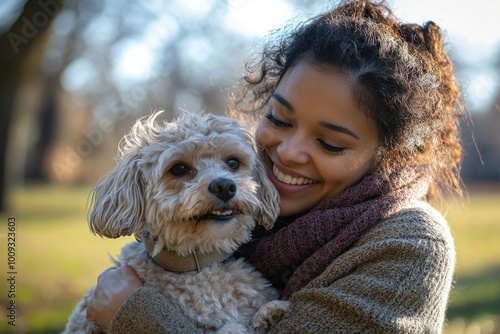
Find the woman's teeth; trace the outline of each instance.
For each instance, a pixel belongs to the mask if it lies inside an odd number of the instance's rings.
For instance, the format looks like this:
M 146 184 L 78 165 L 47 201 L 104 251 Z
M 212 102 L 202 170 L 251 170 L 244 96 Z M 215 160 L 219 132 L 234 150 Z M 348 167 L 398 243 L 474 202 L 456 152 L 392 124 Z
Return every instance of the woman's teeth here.
M 299 178 L 288 175 L 286 175 L 280 171 L 277 167 L 273 165 L 273 173 L 279 181 L 280 181 L 287 184 L 298 185 L 302 185 L 314 183 L 316 181 L 309 179 L 307 179 L 300 177 Z

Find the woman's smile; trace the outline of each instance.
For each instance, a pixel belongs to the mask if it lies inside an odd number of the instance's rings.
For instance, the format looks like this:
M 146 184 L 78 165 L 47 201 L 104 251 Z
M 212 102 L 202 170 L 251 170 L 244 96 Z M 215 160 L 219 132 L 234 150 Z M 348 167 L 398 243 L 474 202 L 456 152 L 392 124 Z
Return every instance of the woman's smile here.
M 298 177 L 286 174 L 285 174 L 276 167 L 276 165 L 273 165 L 272 171 L 274 175 L 277 179 L 283 183 L 290 185 L 305 185 L 315 183 L 318 181 L 302 177 Z

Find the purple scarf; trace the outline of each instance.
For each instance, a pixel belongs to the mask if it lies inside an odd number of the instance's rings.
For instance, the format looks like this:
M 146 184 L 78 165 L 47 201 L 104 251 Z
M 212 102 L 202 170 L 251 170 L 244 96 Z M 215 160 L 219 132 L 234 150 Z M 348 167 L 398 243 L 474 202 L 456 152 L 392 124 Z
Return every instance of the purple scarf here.
M 272 230 L 255 229 L 252 241 L 241 248 L 238 253 L 255 266 L 276 287 L 283 291 L 282 299 L 289 299 L 293 293 L 298 291 L 314 278 L 321 274 L 332 261 L 350 247 L 367 229 L 404 208 L 413 201 L 425 198 L 428 188 L 427 168 L 422 167 L 410 168 L 392 176 L 388 181 L 374 175 L 368 175 L 357 184 L 337 195 L 324 201 L 307 213 L 290 222 L 278 221 Z

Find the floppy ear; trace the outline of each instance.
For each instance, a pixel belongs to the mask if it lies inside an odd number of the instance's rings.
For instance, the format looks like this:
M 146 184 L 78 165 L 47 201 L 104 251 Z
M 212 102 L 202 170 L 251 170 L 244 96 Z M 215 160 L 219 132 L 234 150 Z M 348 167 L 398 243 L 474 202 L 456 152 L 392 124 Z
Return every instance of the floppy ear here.
M 127 152 L 121 159 L 115 168 L 104 180 L 100 182 L 92 192 L 90 201 L 89 226 L 92 233 L 97 234 L 104 237 L 115 238 L 122 236 L 130 235 L 139 229 L 140 225 L 144 223 L 144 196 L 142 176 L 137 164 L 136 152 Z
M 257 156 L 253 173 L 256 180 L 259 186 L 257 194 L 261 204 L 259 213 L 258 222 L 261 225 L 267 230 L 271 229 L 279 215 L 279 195 L 274 185 L 269 180 L 265 167 L 257 153 Z

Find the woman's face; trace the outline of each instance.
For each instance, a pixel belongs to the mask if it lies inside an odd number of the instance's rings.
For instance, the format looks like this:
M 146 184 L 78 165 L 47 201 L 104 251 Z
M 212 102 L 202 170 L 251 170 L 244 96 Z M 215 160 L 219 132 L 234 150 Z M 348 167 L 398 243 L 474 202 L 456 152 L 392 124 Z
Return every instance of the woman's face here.
M 271 98 L 265 114 L 258 126 L 256 133 L 258 145 L 265 150 L 264 159 L 270 180 L 276 187 L 280 195 L 280 216 L 290 216 L 306 212 L 323 200 L 339 193 L 359 181 L 370 169 L 378 143 L 378 132 L 376 123 L 355 105 L 350 83 L 347 78 L 332 70 L 323 70 L 303 61 L 286 71 Z

